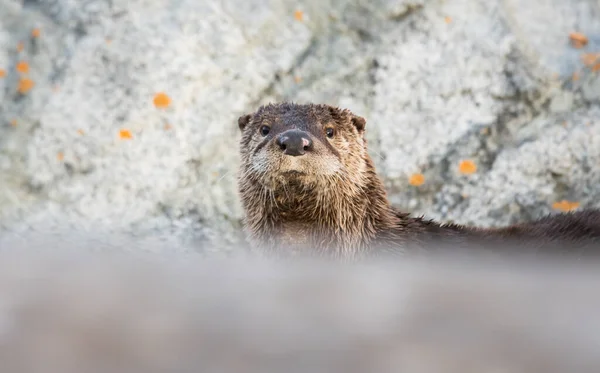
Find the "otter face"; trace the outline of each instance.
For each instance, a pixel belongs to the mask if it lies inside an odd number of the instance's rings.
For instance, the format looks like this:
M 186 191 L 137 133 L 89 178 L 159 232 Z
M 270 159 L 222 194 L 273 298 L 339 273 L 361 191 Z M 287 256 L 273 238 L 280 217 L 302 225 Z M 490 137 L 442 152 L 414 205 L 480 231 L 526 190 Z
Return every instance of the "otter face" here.
M 327 105 L 282 103 L 263 106 L 253 113 L 241 116 L 238 120 L 239 127 L 242 132 L 241 150 L 243 177 L 251 177 L 263 185 L 270 188 L 292 183 L 307 186 L 316 186 L 332 178 L 348 178 L 352 180 L 366 170 L 365 158 L 366 150 L 364 136 L 365 120 L 347 110 L 343 110 Z

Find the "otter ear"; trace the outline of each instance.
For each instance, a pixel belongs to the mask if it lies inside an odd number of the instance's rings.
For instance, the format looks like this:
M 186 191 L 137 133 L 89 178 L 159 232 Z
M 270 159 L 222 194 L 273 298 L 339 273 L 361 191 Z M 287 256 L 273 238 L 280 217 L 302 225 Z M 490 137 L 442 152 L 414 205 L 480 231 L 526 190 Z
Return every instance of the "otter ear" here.
M 246 114 L 241 116 L 238 118 L 238 126 L 240 130 L 242 132 L 250 121 L 252 117 L 252 115 L 250 114 Z
M 357 129 L 360 132 L 364 131 L 364 130 L 366 126 L 366 121 L 363 117 L 352 114 L 351 120 L 353 124 Z
M 332 116 L 335 120 L 339 119 L 343 114 L 349 115 L 352 123 L 357 129 L 360 132 L 364 131 L 366 125 L 366 121 L 363 117 L 356 115 L 347 109 L 341 110 L 339 108 L 330 106 L 329 109 Z

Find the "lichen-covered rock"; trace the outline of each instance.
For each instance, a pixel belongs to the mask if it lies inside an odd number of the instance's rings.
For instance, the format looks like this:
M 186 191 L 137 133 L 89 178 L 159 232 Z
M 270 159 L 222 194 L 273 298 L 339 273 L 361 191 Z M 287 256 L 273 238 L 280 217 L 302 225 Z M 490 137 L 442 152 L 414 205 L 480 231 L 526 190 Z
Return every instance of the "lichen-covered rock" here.
M 309 44 L 311 33 L 306 25 L 294 19 L 292 11 L 283 4 L 279 7 L 235 2 L 219 4 L 191 1 L 180 2 L 176 5 L 162 2 L 128 1 L 113 5 L 101 2 L 85 2 L 78 11 L 68 2 L 54 2 L 50 13 L 57 19 L 81 18 L 84 35 L 72 50 L 66 69 L 37 119 L 37 127 L 27 141 L 23 173 L 29 185 L 59 204 L 59 209 L 65 214 L 62 223 L 89 219 L 99 225 L 129 228 L 165 214 L 175 220 L 191 213 L 214 228 L 240 218 L 241 214 L 235 195 L 235 162 L 237 158 L 236 119 L 269 85 L 274 74 L 288 69 Z M 29 64 L 35 67 L 40 53 L 31 53 Z M 90 18 L 98 19 L 99 27 L 86 28 Z M 38 3 L 35 9 L 45 9 L 46 3 Z M 156 101 L 157 95 L 164 95 L 163 102 Z M 33 11 L 21 8 L 19 14 Z
M 554 204 L 564 199 L 575 201 L 582 207 L 599 206 L 600 189 L 586 185 L 595 185 L 599 174 L 591 164 L 600 164 L 600 154 L 596 151 L 600 137 L 598 106 L 594 100 L 598 73 L 582 64 L 584 54 L 600 50 L 596 42 L 589 42 L 584 48 L 576 49 L 570 43 L 569 32 L 584 32 L 591 41 L 599 36 L 598 18 L 578 16 L 584 11 L 599 11 L 598 4 L 591 1 L 563 2 L 555 8 L 544 2 L 494 1 L 458 1 L 426 6 L 406 19 L 395 29 L 384 37 L 384 52 L 379 54 L 371 121 L 371 128 L 376 127 L 380 156 L 375 158 L 388 183 L 394 203 L 401 208 L 442 220 L 488 226 L 536 218 L 551 212 Z M 461 175 L 459 165 L 464 159 L 475 163 L 477 169 L 474 174 Z M 410 174 L 424 174 L 425 184 L 417 188 L 409 185 Z M 554 176 L 553 165 L 559 161 L 571 167 L 561 173 L 559 182 Z M 554 30 L 547 34 L 533 32 L 541 23 Z M 554 18 L 556 27 L 549 27 Z M 577 25 L 572 19 L 583 20 Z
M 561 201 L 572 201 L 586 207 L 600 208 L 600 170 L 598 166 L 600 162 L 600 107 L 573 111 L 567 115 L 534 118 L 531 124 L 539 134 L 533 136 L 525 131 L 519 136 L 519 145 L 513 148 L 507 148 L 500 152 L 489 172 L 482 176 L 480 182 L 465 187 L 464 192 L 467 196 L 465 203 L 466 209 L 462 211 L 460 221 L 468 223 L 475 223 L 480 220 L 489 219 L 491 224 L 495 225 L 512 223 L 524 218 L 532 219 L 551 212 L 554 204 Z
M 0 227 L 3 239 L 20 237 L 35 229 L 67 236 L 72 230 L 134 234 L 138 237 L 174 240 L 183 251 L 220 247 L 241 240 L 240 221 L 242 213 L 236 192 L 238 145 L 237 116 L 265 102 L 285 99 L 328 103 L 347 107 L 366 117 L 371 154 L 388 187 L 391 200 L 400 208 L 445 221 L 493 225 L 534 218 L 552 211 L 555 203 L 565 200 L 581 207 L 600 206 L 600 115 L 600 24 L 600 5 L 594 0 L 543 1 L 503 0 L 471 0 L 439 1 L 409 0 L 311 1 L 300 3 L 284 0 L 203 2 L 187 0 L 177 2 L 135 1 L 0 0 L 0 113 Z M 573 45 L 569 33 L 580 32 L 588 38 L 586 45 Z M 467 159 L 477 167 L 475 173 L 461 174 L 459 164 Z M 25 77 L 35 83 L 31 89 L 19 94 L 19 81 Z M 420 186 L 409 185 L 413 173 L 423 174 L 425 182 Z M 28 63 L 29 72 L 16 71 L 20 60 Z

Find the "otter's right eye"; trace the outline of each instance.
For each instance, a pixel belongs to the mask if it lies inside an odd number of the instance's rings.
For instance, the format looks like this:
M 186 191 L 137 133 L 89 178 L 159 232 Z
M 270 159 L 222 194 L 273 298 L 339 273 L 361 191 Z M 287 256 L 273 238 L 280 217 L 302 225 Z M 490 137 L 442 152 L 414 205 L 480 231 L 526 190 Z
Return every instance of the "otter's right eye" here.
M 265 125 L 264 125 L 260 127 L 260 132 L 262 136 L 266 136 L 268 135 L 270 131 L 270 127 Z

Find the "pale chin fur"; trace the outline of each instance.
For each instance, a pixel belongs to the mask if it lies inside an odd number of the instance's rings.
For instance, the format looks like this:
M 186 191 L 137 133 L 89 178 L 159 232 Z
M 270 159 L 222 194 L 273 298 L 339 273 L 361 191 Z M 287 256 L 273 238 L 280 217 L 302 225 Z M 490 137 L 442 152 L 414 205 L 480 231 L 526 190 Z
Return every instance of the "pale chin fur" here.
M 283 155 L 275 156 L 270 156 L 265 152 L 260 152 L 253 157 L 251 164 L 251 171 L 261 174 L 273 173 L 274 174 L 284 175 L 286 172 L 295 171 L 308 174 L 315 176 L 331 176 L 341 171 L 341 165 L 338 159 L 334 157 L 317 154 L 308 154 L 301 157 L 295 157 Z

